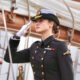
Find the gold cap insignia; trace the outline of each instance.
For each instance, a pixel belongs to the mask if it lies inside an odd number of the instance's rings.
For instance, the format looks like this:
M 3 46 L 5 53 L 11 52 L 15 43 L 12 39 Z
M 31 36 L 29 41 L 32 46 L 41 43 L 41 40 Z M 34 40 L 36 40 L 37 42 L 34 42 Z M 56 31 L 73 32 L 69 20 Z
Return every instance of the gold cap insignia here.
M 42 15 L 38 15 L 34 17 L 36 18 L 35 19 L 42 17 Z

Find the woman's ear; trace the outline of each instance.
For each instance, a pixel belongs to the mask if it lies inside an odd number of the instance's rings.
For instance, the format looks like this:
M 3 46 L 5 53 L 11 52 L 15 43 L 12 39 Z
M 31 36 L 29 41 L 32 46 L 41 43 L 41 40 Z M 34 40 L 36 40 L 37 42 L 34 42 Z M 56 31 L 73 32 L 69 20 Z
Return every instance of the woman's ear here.
M 52 28 L 54 24 L 54 22 L 52 21 L 50 21 L 50 27 Z

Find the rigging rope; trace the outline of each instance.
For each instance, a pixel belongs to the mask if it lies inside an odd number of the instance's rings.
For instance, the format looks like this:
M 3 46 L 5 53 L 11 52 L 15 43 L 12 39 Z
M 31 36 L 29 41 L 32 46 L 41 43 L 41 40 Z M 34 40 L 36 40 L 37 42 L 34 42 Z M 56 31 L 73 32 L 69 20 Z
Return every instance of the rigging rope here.
M 12 61 L 11 53 L 10 46 L 8 40 L 9 42 L 8 38 L 8 34 L 6 21 L 5 16 L 4 9 L 2 9 L 3 18 L 4 24 L 6 35 L 6 37 L 8 45 L 8 49 L 9 53 L 10 63 L 12 71 L 13 80 L 15 80 L 13 68 Z
M 71 39 L 68 46 L 70 48 L 71 43 L 74 33 L 74 24 L 75 20 L 74 22 L 74 17 L 72 12 L 65 0 L 62 0 L 63 2 L 66 6 L 72 18 L 72 28 L 71 35 Z
M 26 73 L 26 64 L 25 62 L 24 69 L 24 79 L 27 78 L 28 78 L 29 66 L 28 64 L 27 68 L 28 66 L 27 71 L 27 76 Z M 29 0 L 27 0 L 27 8 L 29 20 L 30 22 L 30 9 L 29 4 Z M 31 31 L 31 26 L 29 29 L 27 40 L 27 47 L 28 49 L 29 42 L 29 38 Z

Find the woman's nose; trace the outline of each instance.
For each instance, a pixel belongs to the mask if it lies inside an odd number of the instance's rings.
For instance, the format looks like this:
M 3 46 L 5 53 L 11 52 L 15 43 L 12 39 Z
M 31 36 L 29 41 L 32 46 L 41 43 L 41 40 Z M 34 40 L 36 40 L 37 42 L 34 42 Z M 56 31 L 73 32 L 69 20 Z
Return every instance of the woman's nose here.
M 39 22 L 36 22 L 36 25 L 39 25 Z

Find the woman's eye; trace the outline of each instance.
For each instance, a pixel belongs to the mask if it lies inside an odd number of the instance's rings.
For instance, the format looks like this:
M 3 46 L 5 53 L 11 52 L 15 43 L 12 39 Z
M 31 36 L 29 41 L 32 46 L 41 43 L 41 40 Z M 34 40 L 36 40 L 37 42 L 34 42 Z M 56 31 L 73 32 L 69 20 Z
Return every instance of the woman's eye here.
M 40 22 L 44 21 L 42 20 L 42 19 L 38 21 Z
M 41 18 L 40 20 L 36 20 L 35 23 L 40 23 L 44 21 L 42 20 Z

